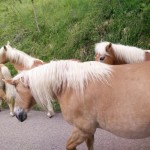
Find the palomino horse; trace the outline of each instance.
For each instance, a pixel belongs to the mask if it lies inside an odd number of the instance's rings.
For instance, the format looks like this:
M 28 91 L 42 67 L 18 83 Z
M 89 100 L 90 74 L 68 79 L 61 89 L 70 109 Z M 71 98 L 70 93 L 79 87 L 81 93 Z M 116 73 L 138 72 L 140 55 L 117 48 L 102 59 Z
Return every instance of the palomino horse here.
M 3 46 L 0 50 L 0 63 L 7 63 L 8 61 L 13 65 L 15 69 L 19 72 L 26 70 L 28 70 L 32 68 L 36 67 L 40 65 L 43 65 L 44 63 L 43 61 L 30 56 L 25 53 L 21 51 L 11 47 L 9 41 L 6 46 Z M 47 115 L 48 117 L 52 117 L 54 114 L 54 112 L 53 107 L 51 102 L 49 100 L 47 107 L 48 107 L 48 111 Z
M 0 65 L 0 105 L 2 105 L 2 100 L 5 100 L 9 107 L 10 111 L 10 115 L 13 116 L 14 116 L 14 102 L 15 104 L 14 97 L 14 86 L 11 85 L 7 83 L 3 83 L 5 82 L 1 80 L 4 79 L 10 79 L 12 78 L 9 70 L 5 65 L 1 64 Z
M 95 60 L 98 61 L 103 62 L 105 63 L 114 65 L 123 64 L 138 63 L 143 62 L 149 60 L 150 60 L 150 52 L 136 47 L 130 46 L 126 46 L 119 44 L 115 44 L 108 42 L 100 42 L 102 43 L 97 43 L 95 46 Z
M 108 131 L 118 136 L 135 139 L 149 137 L 150 135 L 150 91 L 149 93 L 150 85 L 150 61 L 144 62 L 145 63 L 110 66 L 106 64 L 94 61 L 92 62 L 79 62 L 69 60 L 71 61 L 52 61 L 48 64 L 43 65 L 22 73 L 10 80 L 5 81 L 15 86 L 16 90 L 15 112 L 16 116 L 20 121 L 24 121 L 27 117 L 27 112 L 34 103 L 35 101 L 39 104 L 45 106 L 48 99 L 55 99 L 59 101 L 63 116 L 66 121 L 74 126 L 73 131 L 67 143 L 66 148 L 68 150 L 75 150 L 78 145 L 85 141 L 89 150 L 93 150 L 94 138 L 94 134 L 97 127 Z

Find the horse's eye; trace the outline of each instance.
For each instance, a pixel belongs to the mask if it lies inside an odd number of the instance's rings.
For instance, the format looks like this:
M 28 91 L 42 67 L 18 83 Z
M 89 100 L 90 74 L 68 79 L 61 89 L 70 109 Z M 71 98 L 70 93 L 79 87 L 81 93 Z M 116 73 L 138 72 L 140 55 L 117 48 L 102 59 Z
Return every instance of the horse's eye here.
M 105 57 L 106 56 L 100 56 L 99 60 L 102 61 L 104 61 Z

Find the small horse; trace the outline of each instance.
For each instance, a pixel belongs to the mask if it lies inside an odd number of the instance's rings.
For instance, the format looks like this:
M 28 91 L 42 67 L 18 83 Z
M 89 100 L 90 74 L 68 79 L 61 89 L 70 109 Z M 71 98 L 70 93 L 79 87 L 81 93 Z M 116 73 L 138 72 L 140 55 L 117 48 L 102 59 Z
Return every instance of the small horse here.
M 32 68 L 37 67 L 37 66 L 45 64 L 43 61 L 30 56 L 25 53 L 21 51 L 11 47 L 9 42 L 7 42 L 7 45 L 2 47 L 0 50 L 0 63 L 7 63 L 8 61 L 13 65 L 15 69 L 19 72 L 26 70 L 28 70 Z M 48 111 L 47 116 L 51 118 L 55 113 L 54 112 L 53 107 L 50 101 L 49 100 L 47 107 L 48 107 Z
M 1 64 L 0 65 L 0 105 L 2 105 L 2 100 L 5 100 L 9 107 L 10 111 L 10 115 L 13 116 L 14 116 L 14 102 L 15 104 L 14 95 L 14 86 L 11 85 L 7 83 L 3 83 L 5 82 L 1 80 L 4 79 L 10 79 L 12 78 L 9 70 L 5 65 Z
M 16 90 L 15 113 L 17 118 L 21 121 L 26 120 L 28 111 L 35 102 L 35 101 L 39 104 L 44 106 L 47 104 L 47 100 L 52 99 L 58 100 L 62 111 L 63 116 L 66 121 L 74 126 L 72 134 L 67 142 L 66 149 L 69 150 L 75 150 L 78 145 L 85 141 L 88 148 L 88 150 L 93 150 L 94 138 L 94 134 L 97 127 L 108 131 L 118 136 L 125 138 L 133 138 L 131 139 L 145 138 L 150 136 L 150 91 L 149 93 L 150 85 L 150 61 L 144 62 L 145 63 L 110 66 L 106 64 L 94 61 L 90 62 L 64 61 L 59 60 L 61 61 L 52 61 L 48 64 L 43 65 L 22 73 L 11 80 L 7 80 L 5 81 L 15 86 Z
M 100 42 L 102 43 L 97 43 L 95 46 L 95 60 L 98 61 L 109 64 L 114 65 L 124 64 L 137 63 L 143 62 L 149 60 L 150 60 L 150 54 L 148 50 L 146 52 L 146 50 L 144 51 L 143 49 L 131 46 L 126 46 L 119 44 L 115 44 L 108 42 Z

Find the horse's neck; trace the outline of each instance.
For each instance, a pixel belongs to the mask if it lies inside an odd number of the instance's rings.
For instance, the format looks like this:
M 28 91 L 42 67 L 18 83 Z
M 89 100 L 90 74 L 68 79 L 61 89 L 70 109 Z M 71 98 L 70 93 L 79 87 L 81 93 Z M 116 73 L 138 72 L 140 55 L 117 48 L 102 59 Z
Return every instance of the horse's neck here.
M 114 53 L 116 57 L 116 58 L 120 64 L 133 63 L 143 62 L 145 59 L 145 54 L 143 50 L 139 48 L 127 46 L 121 45 L 113 44 Z
M 23 65 L 28 64 L 32 62 L 34 58 L 30 56 L 25 53 L 18 50 L 11 50 L 13 51 L 9 51 L 7 52 L 7 56 L 8 62 L 9 60 L 12 64 L 16 64 Z
M 29 70 L 22 65 L 20 65 L 13 63 L 12 64 L 17 71 L 20 72 L 24 70 Z
M 32 65 L 28 66 L 26 66 L 23 64 L 12 63 L 12 64 L 17 71 L 20 72 L 24 70 L 28 70 L 41 65 L 45 64 L 47 64 L 42 61 L 37 59 L 36 59 L 34 60 L 33 61 Z
M 115 62 L 114 60 L 114 65 L 119 65 L 126 64 L 128 63 L 124 60 L 116 58 Z
M 7 54 L 7 58 L 9 62 L 10 61 L 17 71 L 19 72 L 23 70 L 28 70 L 32 68 L 36 67 L 40 65 L 43 65 L 44 63 L 44 62 L 40 60 L 30 56 L 25 53 L 21 52 L 17 50 L 12 50 L 14 51 L 10 53 L 12 54 Z

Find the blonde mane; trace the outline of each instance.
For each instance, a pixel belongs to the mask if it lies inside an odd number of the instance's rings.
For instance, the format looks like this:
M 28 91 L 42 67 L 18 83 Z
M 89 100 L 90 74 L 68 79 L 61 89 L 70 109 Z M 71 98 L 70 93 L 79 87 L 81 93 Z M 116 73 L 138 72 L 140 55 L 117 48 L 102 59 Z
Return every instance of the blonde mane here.
M 38 59 L 37 59 L 28 55 L 22 51 L 16 49 L 11 47 L 8 43 L 6 46 L 7 49 L 6 54 L 7 59 L 11 62 L 16 64 L 20 64 L 25 67 L 30 69 L 32 66 L 35 60 L 40 60 Z M 0 56 L 2 55 L 4 51 L 4 47 L 3 46 L 0 50 Z
M 45 107 L 48 101 L 53 99 L 54 94 L 58 93 L 61 89 L 70 88 L 75 90 L 78 94 L 83 92 L 85 87 L 88 85 L 89 80 L 92 80 L 92 82 L 96 82 L 94 81 L 99 80 L 103 83 L 108 83 L 109 76 L 111 75 L 112 70 L 110 66 L 97 62 L 85 62 L 83 63 L 75 61 L 67 60 L 62 60 L 58 61 L 52 61 L 48 64 L 43 65 L 32 69 L 28 71 L 25 71 L 19 74 L 15 77 L 13 78 L 14 80 L 24 78 L 23 82 L 24 82 L 25 85 L 29 85 L 31 92 L 37 103 L 41 105 L 45 103 Z M 47 100 L 47 102 L 44 101 Z
M 145 58 L 145 53 L 143 49 L 131 46 L 127 46 L 119 44 L 113 44 L 112 42 L 112 47 L 114 51 L 115 56 L 119 59 L 126 61 L 126 63 L 136 63 L 143 62 Z M 99 42 L 101 43 L 97 43 L 95 46 L 95 52 L 96 54 L 107 55 L 106 48 L 106 46 L 111 42 Z
M 13 98 L 14 98 L 14 90 L 15 90 L 14 86 L 11 85 L 5 82 L 5 86 L 6 98 L 9 100 Z M 5 65 L 1 65 L 1 72 L 3 76 L 4 79 L 11 79 L 12 78 L 11 74 L 9 70 Z

